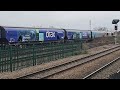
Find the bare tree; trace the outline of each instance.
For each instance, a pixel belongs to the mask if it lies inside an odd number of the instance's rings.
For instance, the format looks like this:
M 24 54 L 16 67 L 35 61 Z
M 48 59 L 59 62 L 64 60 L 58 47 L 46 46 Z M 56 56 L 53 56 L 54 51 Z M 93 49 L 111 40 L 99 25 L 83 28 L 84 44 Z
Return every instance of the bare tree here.
M 96 31 L 108 31 L 108 28 L 104 27 L 97 27 L 93 29 Z

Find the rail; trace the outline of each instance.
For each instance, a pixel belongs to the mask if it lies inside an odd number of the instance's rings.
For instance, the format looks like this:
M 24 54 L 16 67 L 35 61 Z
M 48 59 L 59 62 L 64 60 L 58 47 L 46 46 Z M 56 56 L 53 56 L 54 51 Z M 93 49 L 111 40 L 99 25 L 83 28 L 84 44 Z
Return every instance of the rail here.
M 82 65 L 91 61 L 95 60 L 104 56 L 112 53 L 116 51 L 120 50 L 120 46 L 119 46 L 112 48 L 95 54 L 94 54 L 90 56 L 89 56 L 79 59 L 73 61 L 69 61 L 58 65 L 53 66 L 49 68 L 44 69 L 34 73 L 32 73 L 28 75 L 22 76 L 16 79 L 27 79 L 34 78 L 45 79 L 60 73 L 64 71 L 66 71 L 77 66 Z
M 84 77 L 83 79 L 91 79 L 89 78 L 94 77 L 94 75 L 98 74 L 100 72 L 105 69 L 109 66 L 116 62 L 116 61 L 120 60 L 120 57 L 117 58 L 108 63 L 96 70 Z

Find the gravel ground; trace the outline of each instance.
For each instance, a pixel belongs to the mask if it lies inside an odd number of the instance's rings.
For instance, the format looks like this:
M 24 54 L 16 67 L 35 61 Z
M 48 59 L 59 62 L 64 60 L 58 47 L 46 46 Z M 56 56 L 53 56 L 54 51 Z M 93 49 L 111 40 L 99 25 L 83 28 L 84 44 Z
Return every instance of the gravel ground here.
M 63 72 L 57 75 L 55 75 L 49 78 L 50 79 L 81 79 L 85 76 L 97 69 L 104 65 L 106 64 L 104 63 L 107 63 L 114 59 L 120 55 L 120 53 L 119 55 L 120 51 L 116 51 L 118 52 L 115 52 L 111 54 L 104 57 L 100 58 L 96 60 L 85 64 L 74 68 L 70 70 L 66 71 Z
M 116 73 L 112 74 L 109 78 L 110 79 L 120 79 L 120 73 Z
M 16 71 L 10 72 L 0 73 L 0 78 L 3 79 L 14 79 L 20 76 L 23 76 L 31 73 L 36 72 L 40 70 L 42 70 L 49 67 L 53 66 L 57 64 L 59 64 L 73 60 L 82 58 L 83 57 L 90 56 L 88 55 L 94 54 L 98 52 L 100 52 L 107 49 L 115 47 L 115 45 L 109 44 L 111 45 L 106 45 L 94 48 L 88 50 L 89 53 L 87 54 L 72 56 L 67 58 L 56 60 L 58 61 L 52 61 L 52 62 L 39 65 L 27 68 Z
M 109 79 L 110 75 L 114 74 L 115 73 L 120 70 L 120 59 L 113 64 L 108 67 L 100 72 L 101 73 L 96 74 L 93 78 L 92 76 L 92 79 Z

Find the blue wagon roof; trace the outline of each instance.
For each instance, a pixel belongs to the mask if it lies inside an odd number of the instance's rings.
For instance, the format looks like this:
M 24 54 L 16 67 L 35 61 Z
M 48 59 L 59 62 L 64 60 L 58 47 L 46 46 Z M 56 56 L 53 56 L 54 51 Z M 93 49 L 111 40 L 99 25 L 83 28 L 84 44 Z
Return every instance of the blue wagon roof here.
M 61 30 L 63 29 L 57 28 L 42 28 L 30 27 L 17 27 L 5 26 L 1 26 L 4 28 L 20 28 L 24 29 L 22 28 L 27 29 L 54 29 Z

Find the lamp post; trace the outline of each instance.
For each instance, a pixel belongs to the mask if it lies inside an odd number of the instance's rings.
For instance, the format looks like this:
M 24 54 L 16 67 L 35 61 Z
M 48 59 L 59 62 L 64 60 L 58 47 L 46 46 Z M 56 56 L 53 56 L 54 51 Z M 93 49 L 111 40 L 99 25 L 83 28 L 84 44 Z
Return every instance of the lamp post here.
M 90 26 L 90 31 L 91 29 L 91 19 L 89 22 Z
M 112 22 L 112 24 L 114 24 L 115 36 L 115 46 L 117 43 L 117 33 L 118 27 L 117 23 L 119 22 L 119 19 L 114 19 Z

